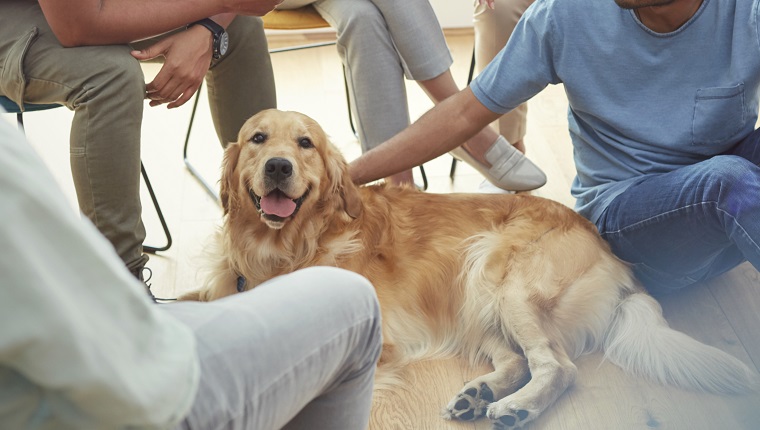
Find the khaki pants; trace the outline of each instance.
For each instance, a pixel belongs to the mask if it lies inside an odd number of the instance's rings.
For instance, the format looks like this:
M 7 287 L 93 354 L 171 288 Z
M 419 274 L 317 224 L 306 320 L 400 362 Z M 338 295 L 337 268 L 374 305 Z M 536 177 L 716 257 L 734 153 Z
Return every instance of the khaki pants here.
M 20 104 L 59 103 L 74 111 L 70 140 L 70 163 L 80 209 L 110 241 L 128 268 L 134 272 L 140 270 L 147 260 L 142 251 L 145 230 L 141 218 L 140 187 L 140 140 L 145 90 L 145 81 L 139 62 L 130 55 L 131 46 L 125 45 L 95 46 L 68 48 L 62 47 L 48 25 L 37 2 L 26 0 L 6 0 L 0 4 L 0 93 Z M 210 68 L 206 78 L 212 117 L 222 146 L 237 139 L 237 133 L 245 120 L 260 110 L 276 106 L 274 80 L 263 25 L 259 17 L 238 17 L 229 25 L 230 51 Z
M 495 9 L 490 9 L 484 4 L 476 5 L 474 13 L 474 21 L 476 56 L 476 66 L 478 73 L 487 66 L 506 44 L 514 29 L 525 10 L 532 4 L 534 0 L 495 0 Z M 502 117 L 493 124 L 497 132 L 503 136 L 512 143 L 522 140 L 526 133 L 527 104 L 522 104 Z

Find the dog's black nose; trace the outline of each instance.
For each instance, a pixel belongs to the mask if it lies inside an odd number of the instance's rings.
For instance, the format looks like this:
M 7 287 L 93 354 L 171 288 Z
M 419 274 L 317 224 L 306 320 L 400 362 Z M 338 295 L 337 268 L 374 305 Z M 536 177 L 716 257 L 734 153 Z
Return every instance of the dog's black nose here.
M 279 181 L 287 178 L 291 176 L 293 168 L 291 162 L 283 158 L 272 158 L 267 161 L 265 165 L 265 172 L 266 176 L 276 181 Z

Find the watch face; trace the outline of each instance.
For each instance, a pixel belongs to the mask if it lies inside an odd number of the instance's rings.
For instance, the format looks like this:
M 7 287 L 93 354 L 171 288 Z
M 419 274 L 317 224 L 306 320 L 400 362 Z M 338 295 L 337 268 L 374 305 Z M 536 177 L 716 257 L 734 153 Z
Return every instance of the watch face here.
M 228 35 L 225 31 L 221 36 L 220 40 L 219 49 L 219 54 L 223 56 L 224 55 L 225 55 L 228 49 L 229 43 Z

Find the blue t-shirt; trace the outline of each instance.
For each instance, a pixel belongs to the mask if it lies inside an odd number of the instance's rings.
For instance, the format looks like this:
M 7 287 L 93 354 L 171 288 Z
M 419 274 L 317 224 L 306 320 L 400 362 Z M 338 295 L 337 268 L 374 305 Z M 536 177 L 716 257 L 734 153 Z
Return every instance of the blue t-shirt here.
M 760 79 L 760 42 L 758 36 L 758 0 L 705 0 L 693 17 L 676 31 L 663 34 L 653 32 L 640 22 L 633 11 L 621 9 L 613 0 L 538 0 L 527 10 L 504 49 L 470 85 L 475 95 L 492 112 L 505 113 L 529 99 L 550 84 L 563 83 L 569 102 L 568 120 L 577 172 L 571 191 L 577 201 L 575 210 L 595 222 L 611 201 L 628 187 L 646 175 L 667 172 L 702 161 L 727 150 L 753 131 L 757 120 Z

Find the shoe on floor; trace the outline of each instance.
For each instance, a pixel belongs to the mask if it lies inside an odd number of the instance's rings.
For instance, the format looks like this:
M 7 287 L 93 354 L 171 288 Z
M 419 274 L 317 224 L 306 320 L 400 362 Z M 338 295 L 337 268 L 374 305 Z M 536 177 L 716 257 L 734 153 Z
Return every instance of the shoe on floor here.
M 492 184 L 502 189 L 512 191 L 527 191 L 539 188 L 546 183 L 546 176 L 543 171 L 506 140 L 502 135 L 498 138 L 485 153 L 485 158 L 491 165 L 490 169 L 478 161 L 473 157 L 461 146 L 449 152 L 452 156 L 469 164 L 477 170 Z

